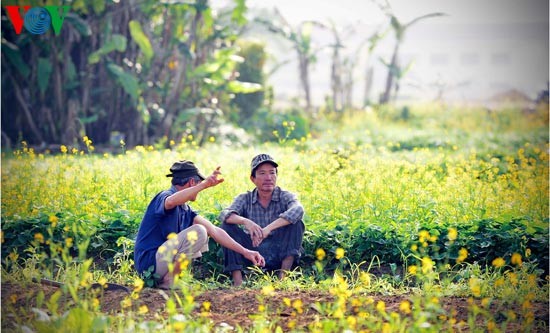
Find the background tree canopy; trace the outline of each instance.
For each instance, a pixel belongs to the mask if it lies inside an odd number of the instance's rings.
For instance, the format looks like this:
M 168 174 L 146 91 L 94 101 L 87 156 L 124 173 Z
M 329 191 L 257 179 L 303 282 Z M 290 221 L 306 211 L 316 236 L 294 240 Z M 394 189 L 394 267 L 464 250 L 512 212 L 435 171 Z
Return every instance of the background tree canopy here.
M 175 141 L 192 134 L 202 144 L 218 131 L 219 125 L 229 118 L 231 100 L 238 95 L 238 105 L 247 105 L 246 100 L 239 96 L 246 93 L 255 93 L 252 98 L 255 108 L 263 104 L 261 80 L 261 63 L 256 64 L 256 74 L 247 71 L 252 82 L 240 82 L 236 66 L 243 61 L 236 42 L 246 23 L 244 0 L 236 0 L 232 8 L 214 12 L 207 0 L 187 1 L 125 1 L 116 3 L 96 0 L 92 1 L 73 1 L 65 15 L 60 11 L 63 22 L 58 36 L 52 29 L 43 34 L 32 34 L 23 28 L 18 35 L 9 19 L 6 6 L 17 6 L 22 19 L 26 14 L 21 3 L 14 1 L 3 2 L 2 15 L 2 137 L 5 144 L 25 140 L 32 144 L 78 144 L 78 139 L 86 135 L 98 143 L 107 143 L 114 138 L 123 138 L 127 146 Z M 35 1 L 30 8 L 44 6 L 42 2 Z M 241 111 L 243 116 L 253 111 L 245 108 Z

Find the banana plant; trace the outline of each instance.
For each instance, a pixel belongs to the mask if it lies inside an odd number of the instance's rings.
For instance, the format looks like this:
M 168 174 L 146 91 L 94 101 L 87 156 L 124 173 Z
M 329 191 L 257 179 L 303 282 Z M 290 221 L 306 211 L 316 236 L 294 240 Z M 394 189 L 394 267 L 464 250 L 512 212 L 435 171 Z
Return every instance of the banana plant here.
M 288 23 L 279 10 L 274 8 L 274 18 L 270 20 L 262 18 L 256 18 L 255 21 L 267 27 L 270 32 L 282 37 L 290 42 L 296 52 L 298 60 L 299 77 L 305 100 L 305 110 L 309 113 L 313 112 L 311 97 L 310 72 L 311 65 L 315 63 L 317 59 L 317 55 L 325 46 L 316 47 L 313 42 L 311 36 L 314 27 L 325 29 L 329 28 L 324 23 L 314 20 L 310 20 L 302 21 L 295 27 Z
M 386 0 L 384 4 L 378 4 L 381 9 L 390 20 L 390 26 L 394 33 L 395 39 L 395 43 L 390 62 L 384 62 L 388 70 L 384 92 L 380 99 L 380 104 L 385 104 L 389 102 L 391 98 L 392 89 L 395 89 L 395 93 L 396 95 L 399 89 L 399 81 L 409 69 L 403 69 L 399 63 L 399 51 L 408 29 L 415 24 L 421 21 L 429 18 L 438 17 L 446 15 L 445 13 L 435 12 L 419 16 L 403 24 L 394 14 L 388 1 Z M 397 95 L 392 98 L 396 99 Z M 411 64 L 409 62 L 408 68 Z

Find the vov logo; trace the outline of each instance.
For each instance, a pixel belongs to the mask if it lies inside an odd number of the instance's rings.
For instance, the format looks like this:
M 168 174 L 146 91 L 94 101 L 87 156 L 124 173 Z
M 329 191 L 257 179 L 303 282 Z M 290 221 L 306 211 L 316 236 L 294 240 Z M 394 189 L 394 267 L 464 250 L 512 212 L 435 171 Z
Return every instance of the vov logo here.
M 32 7 L 28 5 L 20 6 L 11 5 L 4 7 L 17 35 L 21 33 L 23 25 L 31 34 L 41 35 L 49 30 L 50 26 L 52 27 L 56 36 L 58 35 L 63 24 L 64 19 L 70 8 L 70 6 L 56 6 L 50 5 L 42 7 Z M 23 16 L 21 10 L 23 10 Z

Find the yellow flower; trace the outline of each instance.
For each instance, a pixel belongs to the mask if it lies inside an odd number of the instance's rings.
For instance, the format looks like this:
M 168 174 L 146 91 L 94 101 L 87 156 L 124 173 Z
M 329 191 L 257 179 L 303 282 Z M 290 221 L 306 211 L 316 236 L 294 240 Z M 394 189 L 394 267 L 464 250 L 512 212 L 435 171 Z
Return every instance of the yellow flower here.
M 391 333 L 392 331 L 391 325 L 387 322 L 384 322 L 382 326 L 382 333 Z
M 321 261 L 325 258 L 326 254 L 324 250 L 322 248 L 318 248 L 316 251 L 316 256 L 317 260 Z
M 513 321 L 517 319 L 516 313 L 512 310 L 508 310 L 506 314 L 508 318 L 509 319 Z
M 297 299 L 292 302 L 292 306 L 297 312 L 301 314 L 303 311 L 303 301 L 302 303 L 301 299 Z
M 64 154 L 66 154 L 68 152 L 68 148 L 64 145 L 61 145 L 60 147 L 60 151 Z
M 267 285 L 269 286 L 264 286 L 262 289 L 262 294 L 266 296 L 270 296 L 274 295 L 275 291 L 274 287 L 271 285 Z
M 344 316 L 344 314 L 341 308 L 339 308 L 335 310 L 332 315 L 333 315 L 334 318 L 343 318 Z
M 138 278 L 137 277 L 134 281 L 134 287 L 136 292 L 138 292 L 142 290 L 144 285 L 144 281 L 142 279 Z
M 490 299 L 486 297 L 484 298 L 483 298 L 481 302 L 481 306 L 484 308 L 488 308 L 488 307 L 490 304 Z
M 102 276 L 98 281 L 98 282 L 104 289 L 106 286 L 107 280 L 106 278 Z
M 44 243 L 44 237 L 42 233 L 37 233 L 34 235 L 34 239 L 40 243 Z
M 513 253 L 511 259 L 511 263 L 515 265 L 520 266 L 522 265 L 522 256 L 518 253 Z
M 58 220 L 57 216 L 53 215 L 50 215 L 48 219 L 48 220 L 52 225 L 52 227 L 55 227 L 58 221 Z
M 99 302 L 98 298 L 93 298 L 92 303 L 93 308 L 98 308 L 100 305 L 100 300 Z
M 419 241 L 420 243 L 424 243 L 426 240 L 430 239 L 430 235 L 428 231 L 424 230 L 421 230 L 419 233 Z
M 518 283 L 518 279 L 516 274 L 512 272 L 513 273 L 509 273 L 508 275 L 510 282 L 513 286 L 516 286 Z
M 531 254 L 531 249 L 529 248 L 527 248 L 525 252 L 525 257 L 529 257 Z
M 145 305 L 141 305 L 139 308 L 138 313 L 142 315 L 146 314 L 147 312 L 148 314 L 148 307 Z
M 209 301 L 204 301 L 202 304 L 202 306 L 203 310 L 208 312 L 209 310 L 210 312 L 211 304 Z
M 455 241 L 457 238 L 458 234 L 456 229 L 454 228 L 449 228 L 448 231 L 448 237 L 451 242 Z
M 477 297 L 479 297 L 481 294 L 481 288 L 479 280 L 478 280 L 474 278 L 470 278 L 469 282 L 470 290 L 471 290 L 473 295 Z
M 346 319 L 348 324 L 351 328 L 355 328 L 356 324 L 357 324 L 357 320 L 356 317 L 352 316 L 348 316 Z
M 122 301 L 121 300 L 121 305 L 124 309 L 125 308 L 131 307 L 132 303 L 131 299 L 128 297 L 127 297 Z
M 494 321 L 490 320 L 487 323 L 487 327 L 488 331 L 494 331 L 496 327 L 496 325 Z
M 345 251 L 345 250 L 341 248 L 337 248 L 336 250 L 336 254 L 335 258 L 339 260 L 340 259 L 344 257 Z
M 422 260 L 422 272 L 425 274 L 429 272 L 433 271 L 434 262 L 428 257 L 423 257 Z
M 169 240 L 177 238 L 177 234 L 173 232 L 171 233 L 167 236 L 168 241 Z
M 536 286 L 537 276 L 534 274 L 529 274 L 527 278 L 528 285 L 534 287 Z
M 411 312 L 410 302 L 406 300 L 404 300 L 400 303 L 399 307 L 400 311 L 406 314 L 410 314 Z
M 192 230 L 187 233 L 187 238 L 190 243 L 193 244 L 198 241 L 198 235 L 196 231 L 194 230 Z
M 364 286 L 370 286 L 371 284 L 371 278 L 369 274 L 370 273 L 363 272 L 363 270 L 360 274 L 360 280 Z
M 386 308 L 385 306 L 385 302 L 383 301 L 378 301 L 377 305 L 376 303 L 376 308 L 379 312 L 384 313 Z
M 468 255 L 468 251 L 464 248 L 461 248 L 458 253 L 458 258 L 456 260 L 457 263 L 461 263 L 462 262 L 466 259 Z
M 296 321 L 292 320 L 289 322 L 288 322 L 287 326 L 289 329 L 293 329 L 296 325 Z
M 16 261 L 17 260 L 19 256 L 17 252 L 15 252 L 15 250 L 8 255 L 8 256 L 12 261 Z
M 497 258 L 496 258 L 492 261 L 492 265 L 497 268 L 503 267 L 505 264 L 505 260 L 503 258 L 499 257 Z
M 68 248 L 72 247 L 73 243 L 73 238 L 69 237 L 65 239 L 65 243 L 67 248 Z
M 284 305 L 288 307 L 292 306 L 291 305 L 291 301 L 288 297 L 284 297 L 283 300 Z
M 408 268 L 408 272 L 412 275 L 416 275 L 417 273 L 417 266 L 415 265 L 410 266 Z

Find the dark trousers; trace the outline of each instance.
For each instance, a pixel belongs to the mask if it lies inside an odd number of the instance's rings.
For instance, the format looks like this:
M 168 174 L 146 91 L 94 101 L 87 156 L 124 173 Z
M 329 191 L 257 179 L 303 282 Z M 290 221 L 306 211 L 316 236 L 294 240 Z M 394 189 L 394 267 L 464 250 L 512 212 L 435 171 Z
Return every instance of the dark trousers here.
M 238 225 L 234 224 L 222 223 L 221 228 L 227 232 L 233 239 L 247 249 L 258 251 L 264 258 L 266 262 L 265 269 L 270 270 L 280 269 L 282 260 L 288 256 L 294 256 L 296 264 L 303 251 L 302 244 L 305 226 L 301 220 L 296 223 L 288 225 L 275 230 L 257 247 L 253 247 L 251 237 Z M 224 247 L 223 249 L 224 255 L 224 272 L 231 272 L 235 270 L 241 270 L 245 267 L 252 266 L 252 263 L 240 254 Z

